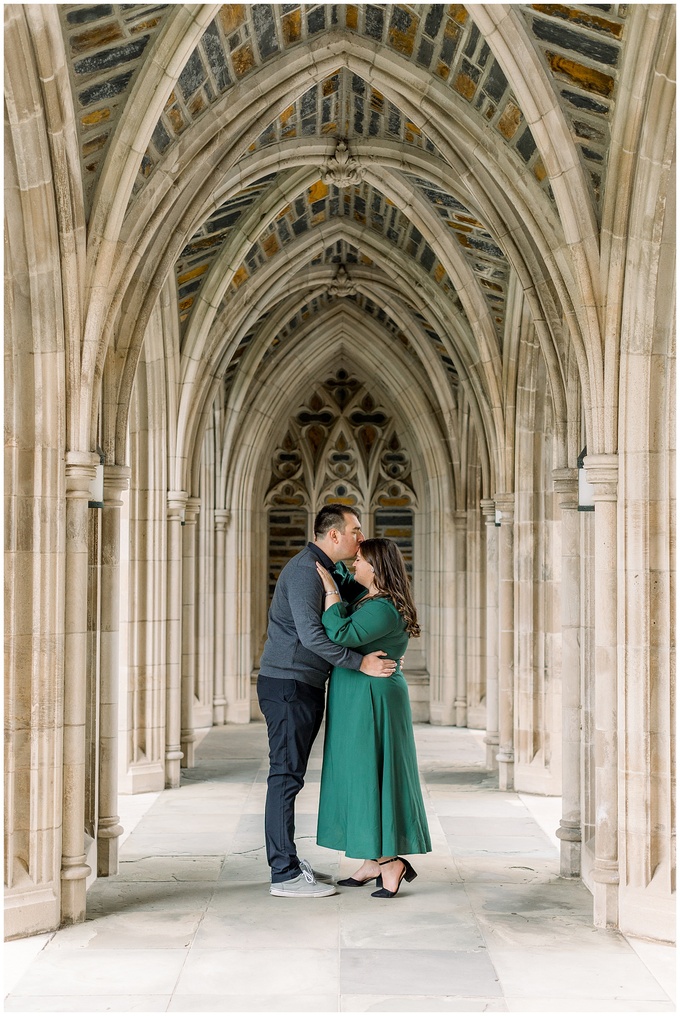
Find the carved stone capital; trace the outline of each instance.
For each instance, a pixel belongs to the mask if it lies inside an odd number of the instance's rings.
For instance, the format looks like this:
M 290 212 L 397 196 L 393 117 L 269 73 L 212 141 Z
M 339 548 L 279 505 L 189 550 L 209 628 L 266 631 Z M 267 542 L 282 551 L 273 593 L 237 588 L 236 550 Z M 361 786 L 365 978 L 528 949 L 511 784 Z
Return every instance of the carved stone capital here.
M 339 141 L 333 156 L 327 159 L 321 168 L 322 180 L 328 185 L 333 185 L 339 188 L 344 188 L 360 184 L 364 174 L 364 168 L 359 164 L 358 160 L 350 155 L 348 147 L 345 141 Z
M 100 462 L 99 455 L 95 453 L 70 452 L 66 453 L 66 465 L 65 469 L 66 481 L 66 498 L 78 498 L 89 501 L 91 486 L 96 474 L 96 469 Z
M 587 455 L 584 460 L 587 481 L 594 487 L 593 496 L 596 501 L 616 501 L 618 484 L 618 455 L 614 454 Z
M 515 497 L 513 493 L 503 492 L 494 494 L 495 509 L 500 513 L 500 524 L 512 524 L 514 516 Z
M 559 502 L 560 507 L 566 510 L 578 510 L 578 470 L 574 468 L 559 468 L 552 471 L 553 482 L 555 492 L 559 497 Z
M 167 491 L 167 519 L 183 521 L 185 508 L 189 494 L 185 491 Z
M 226 509 L 215 509 L 214 512 L 215 530 L 218 532 L 226 532 L 229 527 L 231 519 L 231 513 Z
M 487 525 L 495 525 L 495 503 L 493 499 L 487 498 L 480 499 L 480 505 L 484 519 Z
M 195 525 L 200 514 L 201 502 L 200 498 L 194 497 L 189 497 L 186 502 L 184 518 L 185 525 Z
M 129 488 L 131 473 L 131 467 L 113 464 L 104 466 L 104 503 L 105 507 L 118 507 L 122 505 L 122 501 L 120 495 Z

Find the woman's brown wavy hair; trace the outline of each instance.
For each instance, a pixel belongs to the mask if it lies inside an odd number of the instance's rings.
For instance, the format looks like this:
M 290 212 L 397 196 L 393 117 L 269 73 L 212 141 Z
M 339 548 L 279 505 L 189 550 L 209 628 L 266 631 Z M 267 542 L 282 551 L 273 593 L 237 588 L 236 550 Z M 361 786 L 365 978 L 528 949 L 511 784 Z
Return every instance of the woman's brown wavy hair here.
M 364 539 L 359 548 L 360 554 L 374 569 L 377 591 L 375 595 L 389 597 L 404 620 L 409 637 L 418 637 L 422 633 L 417 620 L 417 614 L 403 557 L 398 545 L 394 541 L 384 538 Z

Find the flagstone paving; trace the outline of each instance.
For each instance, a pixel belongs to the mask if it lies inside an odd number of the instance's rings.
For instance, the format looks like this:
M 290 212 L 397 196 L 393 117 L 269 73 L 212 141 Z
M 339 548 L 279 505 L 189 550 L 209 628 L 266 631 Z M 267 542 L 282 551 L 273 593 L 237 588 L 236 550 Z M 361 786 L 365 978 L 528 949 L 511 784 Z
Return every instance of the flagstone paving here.
M 671 946 L 629 941 L 622 934 L 592 928 L 592 898 L 581 882 L 559 878 L 557 842 L 551 833 L 556 801 L 497 791 L 494 776 L 484 771 L 482 733 L 459 729 L 415 725 L 419 759 L 433 845 L 432 855 L 411 858 L 420 876 L 393 900 L 373 900 L 369 889 L 346 889 L 331 897 L 303 901 L 270 897 L 264 848 L 263 815 L 267 771 L 266 732 L 262 724 L 213 728 L 198 747 L 196 768 L 184 774 L 180 789 L 120 801 L 124 824 L 134 825 L 122 844 L 119 875 L 97 881 L 89 891 L 86 923 L 5 946 L 5 1011 L 116 1012 L 674 1012 L 674 951 Z M 322 739 L 318 740 L 298 805 L 297 830 L 299 852 L 317 867 L 344 878 L 355 868 L 354 861 L 314 844 Z

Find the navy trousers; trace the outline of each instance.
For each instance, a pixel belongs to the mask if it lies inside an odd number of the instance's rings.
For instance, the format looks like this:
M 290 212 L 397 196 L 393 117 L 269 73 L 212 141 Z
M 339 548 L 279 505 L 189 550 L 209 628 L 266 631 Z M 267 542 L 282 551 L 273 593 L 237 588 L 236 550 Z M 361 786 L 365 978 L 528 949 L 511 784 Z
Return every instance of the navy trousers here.
M 292 679 L 278 679 L 259 675 L 257 685 L 259 704 L 267 724 L 269 743 L 269 770 L 265 811 L 265 837 L 267 857 L 271 872 L 271 880 L 275 883 L 286 881 L 300 874 L 299 861 L 294 840 L 295 826 L 295 800 L 303 785 L 310 753 L 322 721 L 325 702 L 325 691 Z

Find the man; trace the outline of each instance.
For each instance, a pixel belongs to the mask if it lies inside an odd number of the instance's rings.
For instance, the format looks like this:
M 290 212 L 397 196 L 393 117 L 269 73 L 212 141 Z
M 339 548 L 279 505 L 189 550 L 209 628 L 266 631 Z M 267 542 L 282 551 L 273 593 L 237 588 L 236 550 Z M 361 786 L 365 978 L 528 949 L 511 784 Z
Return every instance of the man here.
M 271 869 L 270 893 L 275 896 L 312 897 L 332 895 L 336 891 L 333 885 L 324 884 L 331 877 L 314 871 L 306 860 L 298 858 L 294 838 L 295 798 L 302 788 L 311 748 L 321 725 L 325 701 L 325 684 L 334 664 L 375 677 L 388 677 L 395 671 L 396 664 L 379 651 L 366 656 L 333 643 L 327 636 L 321 622 L 324 600 L 323 584 L 316 569 L 317 560 L 334 575 L 342 598 L 353 603 L 366 589 L 353 580 L 345 568 L 334 571 L 338 562 L 353 559 L 364 538 L 357 513 L 344 505 L 330 504 L 321 509 L 314 522 L 314 539 L 285 565 L 278 579 L 269 613 L 268 633 L 261 661 L 257 687 L 260 706 L 267 723 L 270 753 L 270 767 L 265 812 L 265 836 L 268 862 Z

